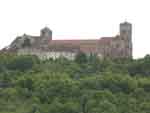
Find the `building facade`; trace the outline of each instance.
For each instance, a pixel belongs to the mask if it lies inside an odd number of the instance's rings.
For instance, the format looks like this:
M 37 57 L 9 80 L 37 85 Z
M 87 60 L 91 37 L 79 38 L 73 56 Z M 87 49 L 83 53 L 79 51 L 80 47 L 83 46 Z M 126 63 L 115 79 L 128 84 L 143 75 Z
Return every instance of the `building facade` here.
M 60 57 L 64 57 L 71 60 L 74 60 L 75 57 L 78 52 L 82 52 L 88 55 L 91 54 L 96 54 L 98 57 L 103 58 L 107 57 L 114 58 L 132 58 L 132 26 L 131 24 L 127 22 L 122 22 L 124 23 L 121 23 L 119 28 L 120 32 L 120 34 L 116 36 L 112 37 L 103 37 L 99 39 L 95 40 L 53 40 L 52 37 L 52 31 L 48 28 L 46 27 L 40 31 L 40 36 L 32 36 L 24 34 L 23 36 L 18 37 L 6 48 L 4 49 L 7 51 L 14 51 L 19 55 L 36 55 L 41 59 L 43 60 L 51 58 L 56 59 Z

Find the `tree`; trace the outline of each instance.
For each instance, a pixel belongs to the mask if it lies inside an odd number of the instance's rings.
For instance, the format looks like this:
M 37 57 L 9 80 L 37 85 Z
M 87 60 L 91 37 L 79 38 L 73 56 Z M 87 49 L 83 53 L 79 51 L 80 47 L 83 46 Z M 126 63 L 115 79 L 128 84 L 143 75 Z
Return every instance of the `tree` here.
M 75 61 L 76 62 L 79 64 L 82 64 L 87 62 L 87 58 L 86 54 L 80 51 L 76 56 Z
M 31 69 L 32 69 L 33 66 L 39 62 L 38 58 L 33 56 L 18 56 L 14 58 L 14 60 L 13 58 L 11 62 L 9 62 L 7 68 L 8 66 L 8 69 L 12 70 L 16 70 L 25 71 Z

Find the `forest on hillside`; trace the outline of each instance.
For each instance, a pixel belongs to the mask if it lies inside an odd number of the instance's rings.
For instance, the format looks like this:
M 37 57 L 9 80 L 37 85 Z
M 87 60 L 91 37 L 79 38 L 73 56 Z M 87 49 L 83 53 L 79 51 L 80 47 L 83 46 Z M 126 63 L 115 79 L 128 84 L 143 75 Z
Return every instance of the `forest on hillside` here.
M 55 60 L 51 59 L 43 61 L 41 61 L 35 56 L 19 56 L 12 54 L 7 54 L 1 53 L 0 56 L 0 113 L 150 113 L 150 56 L 146 55 L 144 58 L 138 59 L 108 59 L 99 60 L 95 55 L 87 56 L 83 54 L 79 54 L 74 61 L 70 61 L 64 58 L 60 58 Z

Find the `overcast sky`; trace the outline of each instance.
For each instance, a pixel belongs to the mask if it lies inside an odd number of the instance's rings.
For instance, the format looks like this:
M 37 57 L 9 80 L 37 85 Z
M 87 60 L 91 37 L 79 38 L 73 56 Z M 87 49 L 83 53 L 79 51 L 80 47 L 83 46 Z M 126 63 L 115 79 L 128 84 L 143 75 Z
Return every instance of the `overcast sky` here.
M 53 32 L 53 39 L 99 39 L 100 37 L 111 36 L 116 36 L 119 32 L 119 23 L 126 20 L 133 24 L 133 52 L 134 58 L 138 58 L 150 53 L 150 1 L 148 0 L 0 0 L 0 49 L 10 44 L 12 40 L 16 39 L 16 36 L 24 34 L 24 33 L 32 35 L 39 35 L 41 28 L 48 26 Z

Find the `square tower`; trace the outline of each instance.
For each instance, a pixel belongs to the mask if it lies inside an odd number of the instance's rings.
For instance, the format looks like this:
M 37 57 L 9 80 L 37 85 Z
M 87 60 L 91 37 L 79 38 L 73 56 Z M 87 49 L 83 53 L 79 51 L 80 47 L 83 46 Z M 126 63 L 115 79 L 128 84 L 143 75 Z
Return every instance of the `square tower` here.
M 52 40 L 52 31 L 47 27 L 43 28 L 40 32 L 40 37 L 44 40 L 50 40 L 48 41 Z
M 132 58 L 132 24 L 128 22 L 124 22 L 120 24 L 120 37 L 122 41 L 123 39 L 124 43 L 124 52 L 126 55 L 126 57 L 128 57 Z
M 122 22 L 124 23 L 120 23 L 120 35 L 123 40 L 132 40 L 132 24 L 131 24 L 128 22 Z

